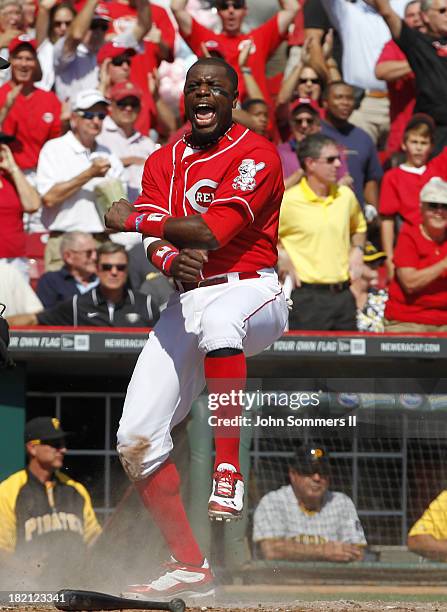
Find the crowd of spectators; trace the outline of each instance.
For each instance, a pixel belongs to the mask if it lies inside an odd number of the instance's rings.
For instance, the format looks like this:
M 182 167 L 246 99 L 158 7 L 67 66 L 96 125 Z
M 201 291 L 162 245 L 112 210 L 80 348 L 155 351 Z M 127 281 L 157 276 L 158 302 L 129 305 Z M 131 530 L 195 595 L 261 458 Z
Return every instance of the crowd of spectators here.
M 104 287 L 97 249 L 112 242 L 124 248 L 106 256 L 122 257 L 126 270 L 112 266 L 112 273 L 122 272 L 123 296 L 144 291 L 152 304 L 139 324 L 155 321 L 174 286 L 145 260 L 138 234 L 109 232 L 104 226 L 103 213 L 113 201 L 124 196 L 133 201 L 139 193 L 144 161 L 160 146 L 182 136 L 187 129 L 180 83 L 196 55 L 222 57 L 234 67 L 239 77 L 240 102 L 232 118 L 276 143 L 282 163 L 286 190 L 281 215 L 278 272 L 294 303 L 290 314 L 289 329 L 393 331 L 437 331 L 447 324 L 445 229 L 447 218 L 447 120 L 444 102 L 447 86 L 447 55 L 443 41 L 447 31 L 446 0 L 283 0 L 269 0 L 263 8 L 247 0 L 43 0 L 34 3 L 21 0 L 0 0 L 0 53 L 11 65 L 0 71 L 0 208 L 3 220 L 0 230 L 1 298 L 11 323 L 30 324 L 79 323 L 72 306 L 102 294 Z M 9 287 L 18 270 L 27 288 Z M 105 324 L 113 326 L 120 317 L 109 316 Z M 52 318 L 60 306 L 68 316 Z

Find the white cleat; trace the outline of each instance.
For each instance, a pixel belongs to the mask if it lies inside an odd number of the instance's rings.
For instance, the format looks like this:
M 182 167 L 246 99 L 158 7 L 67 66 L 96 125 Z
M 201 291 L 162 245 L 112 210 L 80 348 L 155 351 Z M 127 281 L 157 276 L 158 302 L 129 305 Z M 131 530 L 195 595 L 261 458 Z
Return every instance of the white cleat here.
M 244 486 L 243 477 L 232 464 L 220 463 L 213 475 L 213 487 L 208 504 L 208 514 L 210 519 L 218 521 L 228 521 L 240 519 L 242 515 L 243 506 Z
M 165 564 L 166 570 L 161 576 L 147 584 L 139 584 L 129 585 L 121 595 L 126 598 L 153 601 L 168 601 L 174 598 L 179 597 L 188 601 L 202 601 L 205 599 L 212 599 L 214 596 L 214 578 L 206 558 L 200 567 L 187 564 L 183 564 L 174 560 Z

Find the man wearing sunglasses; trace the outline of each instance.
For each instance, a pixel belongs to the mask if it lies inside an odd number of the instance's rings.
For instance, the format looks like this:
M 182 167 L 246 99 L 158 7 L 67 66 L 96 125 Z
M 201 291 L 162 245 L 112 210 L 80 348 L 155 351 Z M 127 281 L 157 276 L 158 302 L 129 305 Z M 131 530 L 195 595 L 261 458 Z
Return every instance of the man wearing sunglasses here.
M 422 0 L 421 5 L 421 11 L 422 19 L 426 27 L 426 33 L 408 26 L 393 9 L 389 0 L 364 0 L 382 16 L 398 46 L 404 52 L 415 75 L 418 94 L 414 111 L 428 114 L 433 118 L 437 126 L 435 134 L 435 154 L 439 153 L 447 143 L 447 109 L 445 103 L 447 95 L 447 0 Z
M 279 277 L 284 280 L 288 277 L 292 288 L 293 308 L 289 317 L 289 328 L 308 330 L 356 330 L 356 304 L 350 288 L 350 281 L 359 277 L 363 268 L 363 252 L 366 234 L 366 223 L 358 201 L 349 187 L 337 185 L 337 175 L 341 162 L 337 143 L 332 139 L 321 134 L 314 134 L 305 138 L 298 147 L 298 156 L 305 175 L 298 184 L 285 193 L 281 207 L 279 233 L 282 246 L 279 263 Z
M 83 7 L 73 20 L 66 35 L 59 39 L 54 47 L 55 83 L 56 92 L 61 101 L 72 100 L 80 91 L 98 87 L 98 76 L 97 55 L 105 41 L 111 18 L 106 4 L 101 4 L 96 0 L 86 0 Z M 135 0 L 137 8 L 137 21 L 133 27 L 113 38 L 112 42 L 119 47 L 138 49 L 140 43 L 150 28 L 151 24 L 150 4 L 144 0 Z
M 124 169 L 119 159 L 112 154 L 108 148 L 97 143 L 97 138 L 101 131 L 103 122 L 107 114 L 109 102 L 98 90 L 83 90 L 76 98 L 70 120 L 71 130 L 61 137 L 47 142 L 40 153 L 37 172 L 37 188 L 42 197 L 42 221 L 51 233 L 45 251 L 45 265 L 47 271 L 59 270 L 63 264 L 60 249 L 60 244 L 65 232 L 78 230 L 90 233 L 99 242 L 104 242 L 107 238 L 102 217 L 98 212 L 95 202 L 95 187 L 102 185 L 105 179 L 122 180 L 124 186 L 123 173 Z
M 51 308 L 58 303 L 71 298 L 76 294 L 81 295 L 99 284 L 96 274 L 97 245 L 92 235 L 84 232 L 74 231 L 65 233 L 62 238 L 60 246 L 61 254 L 64 264 L 60 270 L 47 272 L 40 277 L 36 291 L 45 308 Z
M 143 135 L 134 128 L 140 112 L 143 92 L 131 82 L 127 80 L 118 83 L 111 88 L 110 95 L 111 102 L 110 109 L 110 114 L 104 121 L 102 131 L 98 139 L 99 143 L 107 147 L 120 159 L 124 166 L 124 175 L 128 188 L 128 195 L 131 202 L 139 196 L 144 164 L 147 158 L 156 150 L 157 146 L 149 137 Z
M 366 539 L 355 507 L 351 499 L 343 493 L 331 491 L 329 487 L 330 481 L 330 468 L 329 455 L 324 448 L 311 444 L 304 444 L 298 448 L 288 470 L 290 484 L 268 493 L 262 498 L 254 514 L 253 541 L 259 544 L 262 555 L 266 560 L 283 560 L 348 562 L 362 560 Z
M 127 286 L 128 272 L 128 254 L 122 245 L 110 242 L 106 242 L 97 249 L 97 274 L 99 281 L 98 286 L 81 295 L 75 294 L 73 298 L 60 303 L 53 307 L 32 315 L 18 315 L 7 319 L 10 325 L 17 325 L 87 326 L 106 327 L 124 327 L 143 328 L 152 327 L 159 316 L 159 306 L 152 297 L 132 290 Z
M 32 588 L 37 582 L 40 588 L 56 588 L 65 581 L 81 579 L 86 550 L 93 544 L 101 532 L 89 494 L 83 485 L 61 472 L 67 450 L 65 439 L 68 434 L 62 428 L 58 419 L 45 416 L 29 420 L 25 426 L 25 445 L 28 462 L 26 468 L 11 475 L 0 484 L 0 555 L 2 562 L 2 578 L 11 584 L 20 576 L 22 588 Z
M 245 70 L 251 70 L 256 81 L 261 89 L 265 100 L 271 102 L 270 94 L 268 90 L 266 76 L 266 64 L 269 58 L 283 40 L 287 39 L 288 28 L 294 20 L 298 10 L 298 2 L 294 0 L 280 0 L 281 10 L 266 23 L 246 34 L 242 32 L 242 25 L 248 11 L 245 0 L 216 0 L 216 7 L 222 26 L 222 31 L 219 35 L 201 25 L 194 19 L 186 8 L 187 0 L 171 0 L 171 8 L 177 21 L 181 34 L 194 53 L 200 57 L 203 53 L 202 47 L 203 43 L 210 51 L 216 48 L 220 50 L 223 57 L 238 73 L 240 85 L 240 97 L 242 101 L 246 96 L 244 81 L 238 61 L 240 50 L 251 41 L 250 55 L 245 66 Z

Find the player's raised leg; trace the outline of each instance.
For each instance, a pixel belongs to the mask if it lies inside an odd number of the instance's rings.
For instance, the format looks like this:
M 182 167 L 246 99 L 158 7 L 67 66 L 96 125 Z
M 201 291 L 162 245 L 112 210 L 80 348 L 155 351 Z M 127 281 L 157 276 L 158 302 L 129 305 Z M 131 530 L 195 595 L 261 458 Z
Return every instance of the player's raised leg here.
M 283 333 L 286 324 L 288 313 L 283 293 L 273 270 L 263 272 L 260 278 L 229 283 L 225 288 L 220 290 L 219 298 L 211 302 L 205 307 L 202 318 L 202 334 L 199 347 L 203 350 L 208 349 L 205 359 L 205 373 L 208 390 L 216 407 L 214 414 L 217 425 L 213 428 L 216 454 L 212 491 L 209 499 L 208 510 L 210 518 L 218 520 L 230 520 L 239 518 L 242 514 L 243 506 L 244 485 L 242 476 L 239 471 L 239 440 L 240 428 L 235 418 L 241 414 L 242 408 L 239 391 L 245 390 L 246 376 L 246 356 L 260 352 Z M 221 403 L 218 398 L 226 398 Z

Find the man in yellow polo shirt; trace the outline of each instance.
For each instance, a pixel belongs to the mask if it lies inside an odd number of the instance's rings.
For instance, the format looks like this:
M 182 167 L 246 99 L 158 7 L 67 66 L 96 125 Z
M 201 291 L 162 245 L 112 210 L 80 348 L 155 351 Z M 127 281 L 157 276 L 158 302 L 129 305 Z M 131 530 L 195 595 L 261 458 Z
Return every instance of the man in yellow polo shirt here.
M 357 199 L 349 187 L 336 185 L 337 171 L 341 164 L 338 147 L 334 140 L 321 134 L 310 135 L 300 143 L 297 155 L 305 174 L 299 184 L 286 191 L 281 208 L 279 231 L 281 246 L 278 267 L 281 280 L 289 276 L 292 283 L 292 299 L 294 303 L 289 319 L 289 329 L 322 330 L 356 330 L 356 307 L 354 298 L 349 288 L 350 281 L 360 276 L 363 264 L 363 256 L 366 234 L 366 222 Z
M 410 530 L 407 543 L 410 550 L 429 559 L 441 561 L 447 561 L 447 490 L 443 490 L 424 512 Z

